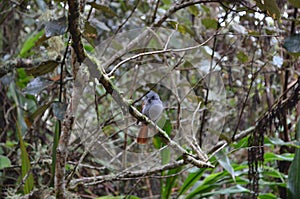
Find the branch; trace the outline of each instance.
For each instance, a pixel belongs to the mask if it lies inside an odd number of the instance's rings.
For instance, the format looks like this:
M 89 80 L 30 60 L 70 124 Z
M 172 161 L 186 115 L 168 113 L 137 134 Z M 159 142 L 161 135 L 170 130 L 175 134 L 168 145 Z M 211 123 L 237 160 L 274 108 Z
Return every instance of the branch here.
M 116 87 L 111 81 L 107 74 L 106 74 L 102 71 L 99 72 L 97 65 L 97 61 L 96 59 L 94 63 L 89 57 L 86 60 L 87 65 L 90 73 L 92 77 L 90 78 L 98 78 L 99 82 L 102 84 L 105 89 L 107 93 L 109 93 L 118 104 L 121 108 L 123 112 L 128 112 L 134 117 L 140 121 L 142 121 L 150 124 L 155 127 L 158 132 L 158 134 L 162 137 L 163 141 L 184 156 L 183 157 L 185 162 L 186 163 L 190 163 L 197 167 L 214 167 L 209 162 L 201 157 L 197 157 L 194 155 L 188 152 L 176 142 L 170 139 L 170 138 L 166 132 L 157 126 L 154 122 L 150 120 L 136 109 L 131 103 L 122 96 Z
M 182 52 L 183 52 L 196 49 L 202 46 L 203 46 L 209 42 L 214 36 L 214 35 L 210 37 L 207 40 L 202 43 L 197 45 L 184 48 L 172 49 L 166 49 L 154 51 L 140 53 L 130 57 L 120 62 L 112 69 L 108 75 L 108 76 L 112 76 L 115 71 L 122 65 L 132 60 L 136 59 L 140 57 L 151 55 L 167 53 Z
M 187 7 L 190 6 L 201 3 L 208 3 L 219 2 L 219 0 L 197 0 L 195 1 L 190 1 L 179 4 L 176 4 L 171 7 L 158 21 L 153 23 L 149 28 L 147 28 L 138 36 L 135 39 L 128 43 L 124 49 L 120 50 L 113 56 L 103 64 L 103 68 L 107 68 L 131 49 L 136 46 L 140 46 L 141 42 L 142 43 L 148 42 L 151 38 L 149 36 L 152 31 L 151 29 L 161 26 L 163 22 L 167 20 L 170 16 L 179 10 Z
M 219 3 L 221 1 L 219 0 L 196 0 L 192 1 L 188 1 L 180 4 L 176 4 L 171 7 L 164 15 L 163 17 L 151 26 L 152 27 L 157 27 L 161 26 L 163 22 L 167 19 L 173 14 L 179 10 L 196 4 L 205 3 L 211 3 L 215 2 Z
M 72 128 L 74 121 L 74 117 L 73 112 L 77 109 L 74 107 L 75 99 L 80 91 L 80 89 L 75 86 L 72 95 L 71 102 L 66 112 L 62 127 L 62 131 L 57 149 L 56 150 L 55 178 L 55 184 L 56 198 L 64 199 L 68 196 L 66 196 L 65 171 L 66 160 L 67 160 L 68 145 Z M 81 33 L 79 27 L 79 5 L 78 0 L 68 0 L 69 10 L 68 16 L 69 24 L 69 31 L 71 35 L 72 41 L 72 46 L 76 54 L 78 63 L 82 63 L 85 58 L 85 54 L 83 48 L 81 40 Z M 77 69 L 81 69 L 79 67 L 75 67 L 76 61 L 72 61 L 73 64 L 74 74 L 77 74 Z
M 70 113 L 66 113 L 66 116 L 63 123 L 62 128 L 62 133 L 60 138 L 58 147 L 56 153 L 56 165 L 55 180 L 55 184 L 56 198 L 58 198 L 62 199 L 66 198 L 65 181 L 64 182 L 65 172 L 65 168 L 67 156 L 69 139 L 73 124 L 74 120 L 74 116 Z
M 81 41 L 81 32 L 79 26 L 79 18 L 80 14 L 79 9 L 79 5 L 78 0 L 68 0 L 69 9 L 68 18 L 69 27 L 69 31 L 71 35 L 72 41 L 72 46 L 77 56 L 77 61 L 81 64 L 84 60 L 86 56 L 84 52 L 83 45 Z
M 234 141 L 238 141 L 243 138 L 254 132 L 256 132 L 264 126 L 266 126 L 270 124 L 274 118 L 284 110 L 291 110 L 296 107 L 296 105 L 298 102 L 300 98 L 299 99 L 300 87 L 300 78 L 299 76 L 298 80 L 293 83 L 276 101 L 269 110 L 266 111 L 256 122 L 254 126 L 252 126 L 245 130 L 234 136 Z M 233 142 L 232 140 L 227 141 L 223 140 L 217 143 L 214 148 L 209 151 L 209 153 L 213 153 L 221 148 L 226 146 Z M 288 92 L 292 92 L 292 93 L 289 97 L 285 98 Z
M 111 175 L 104 175 L 89 177 L 85 177 L 77 179 L 71 181 L 70 184 L 73 187 L 79 185 L 77 184 L 82 184 L 86 185 L 89 183 L 93 183 L 89 185 L 93 185 L 103 183 L 109 181 L 115 181 L 128 180 L 128 178 L 140 178 L 140 177 L 144 178 L 163 171 L 172 169 L 177 168 L 186 164 L 183 159 L 175 162 L 171 163 L 158 167 L 145 171 L 147 170 L 132 171 L 122 172 L 117 174 Z

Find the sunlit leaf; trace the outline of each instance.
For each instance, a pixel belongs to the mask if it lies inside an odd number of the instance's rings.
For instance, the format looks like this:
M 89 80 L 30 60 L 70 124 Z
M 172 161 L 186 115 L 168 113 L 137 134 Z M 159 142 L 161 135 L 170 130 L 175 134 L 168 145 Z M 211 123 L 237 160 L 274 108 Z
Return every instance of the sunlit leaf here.
M 278 197 L 271 193 L 266 193 L 268 194 L 259 194 L 258 199 L 278 199 Z
M 216 19 L 210 18 L 205 18 L 201 20 L 202 24 L 204 25 L 206 29 L 212 29 L 216 30 L 218 27 L 218 21 Z
M 35 32 L 30 35 L 24 43 L 22 47 L 19 55 L 21 56 L 19 57 L 26 57 L 28 52 L 34 47 L 36 43 L 39 39 L 44 33 L 44 30 L 42 30 L 36 33 L 37 32 Z
M 294 157 L 294 154 L 286 153 L 279 155 L 274 153 L 268 152 L 269 153 L 265 153 L 264 156 L 264 160 L 265 162 L 274 161 L 292 161 Z

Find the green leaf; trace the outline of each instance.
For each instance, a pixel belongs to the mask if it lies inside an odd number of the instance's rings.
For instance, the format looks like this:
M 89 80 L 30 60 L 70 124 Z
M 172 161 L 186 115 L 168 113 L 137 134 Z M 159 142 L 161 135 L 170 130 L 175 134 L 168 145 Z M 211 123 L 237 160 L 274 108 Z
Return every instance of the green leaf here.
M 300 8 L 300 1 L 298 0 L 288 0 L 290 4 L 291 3 L 294 7 L 299 8 Z
M 11 162 L 9 158 L 5 156 L 1 155 L 0 156 L 0 170 L 11 166 Z
M 101 11 L 106 14 L 110 16 L 117 16 L 117 15 L 111 8 L 107 6 L 102 4 L 98 4 L 94 2 L 88 2 L 87 4 L 91 5 L 92 7 L 100 11 Z
M 249 61 L 249 58 L 248 57 L 244 52 L 240 51 L 237 53 L 237 57 L 240 62 L 245 63 Z
M 26 57 L 28 52 L 35 46 L 35 44 L 44 33 L 44 30 L 39 31 L 38 33 L 34 33 L 30 35 L 24 43 L 21 49 L 19 56 L 23 58 L 25 58 Z
M 25 117 L 25 121 L 28 127 L 29 128 L 30 128 L 34 120 L 38 117 L 45 113 L 45 112 L 50 105 L 52 103 L 47 103 L 47 104 L 40 106 L 28 117 Z
M 35 77 L 43 75 L 53 71 L 59 64 L 59 62 L 53 60 L 49 60 L 49 61 L 42 62 L 41 64 L 35 67 L 29 69 L 25 69 L 25 70 L 28 76 L 29 75 L 33 75 Z
M 139 7 L 139 9 L 142 13 L 146 13 L 149 12 L 150 7 L 147 1 L 141 1 L 139 4 L 138 9 Z
M 168 135 L 170 135 L 172 131 L 172 125 L 170 120 L 165 118 L 165 117 L 163 114 L 162 117 L 157 123 L 157 125 L 163 129 Z M 160 149 L 161 147 L 165 145 L 163 141 L 161 140 L 160 136 L 156 134 L 153 139 L 153 144 L 156 149 Z M 162 126 L 163 124 L 163 128 Z
M 278 199 L 278 197 L 271 193 L 267 193 L 269 194 L 259 194 L 258 199 Z
M 247 189 L 239 185 L 235 185 L 237 186 L 222 189 L 215 191 L 207 193 L 201 194 L 201 197 L 218 196 L 221 195 L 227 195 L 227 196 L 231 194 L 244 193 L 249 193 L 251 192 Z
M 188 191 L 191 187 L 195 185 L 195 184 L 200 178 L 203 174 L 206 169 L 202 168 L 203 169 L 198 169 L 197 172 L 193 172 L 189 173 L 188 177 L 185 180 L 178 193 L 178 196 L 177 197 L 183 194 Z
M 32 113 L 29 117 L 30 120 L 32 121 L 39 116 L 45 113 L 45 112 L 50 105 L 52 103 L 48 103 L 44 105 L 38 107 L 37 110 L 34 111 L 34 113 Z
M 17 132 L 20 144 L 21 156 L 21 166 L 22 180 L 27 174 L 28 176 L 28 172 L 30 172 L 31 168 L 29 157 L 28 153 L 27 152 L 25 144 L 23 140 L 20 128 L 18 127 L 19 125 L 17 124 Z M 32 174 L 31 172 L 25 181 L 23 189 L 24 194 L 28 194 L 33 189 L 34 183 L 34 179 Z
M 234 148 L 239 149 L 248 147 L 247 143 L 248 145 L 248 137 L 244 137 L 244 138 L 238 141 L 237 143 L 235 142 L 231 144 Z
M 259 0 L 255 0 L 257 6 L 263 11 L 267 11 L 267 14 L 273 18 L 274 19 L 280 19 L 280 11 L 277 5 L 276 0 L 263 0 L 265 1 Z
M 296 34 L 294 35 L 293 35 L 285 39 L 284 42 L 283 47 L 290 53 L 295 56 L 300 56 L 300 34 Z
M 85 24 L 84 29 L 83 36 L 90 42 L 88 43 L 94 44 L 94 41 L 92 40 L 96 39 L 97 35 L 97 29 L 93 26 L 87 21 Z
M 231 174 L 233 180 L 235 181 L 235 173 L 233 167 L 231 165 L 230 161 L 228 157 L 224 152 L 225 151 L 220 151 L 216 154 L 217 160 L 223 168 Z
M 52 173 L 51 186 L 54 186 L 55 171 L 56 161 L 56 151 L 58 144 L 60 135 L 61 127 L 61 123 L 60 121 L 56 121 L 55 126 L 55 130 L 53 138 L 52 154 L 52 158 L 51 173 Z
M 171 156 L 170 149 L 169 148 L 165 148 L 160 152 L 161 156 L 161 160 L 163 165 L 169 163 L 171 158 L 169 157 Z
M 290 199 L 298 199 L 300 195 L 300 158 L 300 149 L 297 148 L 295 152 L 294 160 L 292 162 L 289 169 L 288 176 L 288 186 Z
M 207 28 L 205 29 L 212 29 L 216 30 L 218 27 L 218 21 L 215 19 L 209 18 L 205 18 L 201 20 L 202 24 Z
M 268 152 L 270 153 L 265 153 L 264 156 L 264 160 L 265 162 L 276 161 L 292 161 L 294 157 L 294 154 L 289 153 L 285 153 L 280 155 L 272 153 Z
M 299 145 L 298 147 L 296 142 L 286 142 L 279 138 L 269 137 L 265 137 L 265 143 L 268 144 L 266 143 L 271 143 L 272 145 L 279 146 L 284 146 L 297 147 L 299 148 L 300 147 Z
M 223 178 L 227 174 L 224 172 L 220 172 L 216 173 L 213 173 L 206 177 L 199 186 L 186 196 L 186 199 L 192 199 L 196 197 L 197 195 L 206 193 L 210 192 L 214 189 L 220 186 L 216 184 L 214 184 L 218 181 Z
M 300 139 L 300 117 L 297 122 L 295 130 L 296 132 L 296 139 L 299 140 L 300 140 L 299 137 Z
M 169 5 L 173 2 L 171 0 L 162 0 L 163 4 Z
M 17 75 L 16 84 L 18 87 L 22 89 L 25 88 L 30 81 L 31 80 L 34 78 L 32 76 L 28 76 L 27 73 L 26 73 L 24 68 L 19 68 L 15 71 L 17 72 L 16 75 Z
M 188 7 L 188 11 L 195 16 L 198 16 L 199 12 L 198 8 L 196 7 L 198 6 L 193 5 Z
M 272 179 L 277 178 L 279 182 L 279 178 L 280 180 L 280 182 L 285 182 L 285 178 L 286 178 L 284 174 L 279 171 L 275 168 L 266 166 L 265 164 L 264 167 L 263 172 L 262 172 L 264 177 L 268 177 L 267 178 L 268 180 L 270 176 Z
M 168 175 L 173 175 L 172 177 L 168 177 L 166 180 L 165 186 L 164 184 L 163 186 L 162 197 L 160 198 L 165 199 L 171 198 L 170 197 L 172 193 L 172 189 L 176 184 L 176 180 L 178 177 L 179 176 L 175 174 L 179 173 L 182 169 L 182 167 L 177 167 L 179 168 L 169 170 L 167 174 Z

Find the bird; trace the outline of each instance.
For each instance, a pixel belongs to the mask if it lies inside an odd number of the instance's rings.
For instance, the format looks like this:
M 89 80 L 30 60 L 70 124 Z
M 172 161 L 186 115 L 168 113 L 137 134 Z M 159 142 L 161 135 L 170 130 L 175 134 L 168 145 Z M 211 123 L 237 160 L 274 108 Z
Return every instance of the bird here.
M 151 90 L 146 95 L 143 100 L 142 109 L 142 114 L 143 114 L 148 117 L 148 118 L 154 122 L 159 118 L 164 109 L 162 101 L 160 99 L 159 95 L 155 92 Z M 148 124 L 145 122 L 143 122 L 138 134 L 137 141 L 137 143 L 142 144 L 146 144 L 148 136 Z

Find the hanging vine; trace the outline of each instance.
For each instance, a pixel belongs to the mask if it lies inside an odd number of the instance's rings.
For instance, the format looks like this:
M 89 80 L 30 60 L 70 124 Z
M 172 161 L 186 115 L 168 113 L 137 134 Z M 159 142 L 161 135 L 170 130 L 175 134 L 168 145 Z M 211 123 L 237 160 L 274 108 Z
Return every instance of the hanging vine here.
M 261 165 L 264 160 L 264 137 L 268 130 L 270 134 L 273 130 L 280 131 L 280 127 L 284 124 L 284 116 L 286 112 L 294 109 L 299 100 L 300 82 L 300 77 L 288 90 L 286 90 L 281 96 L 269 111 L 268 111 L 257 121 L 255 129 L 248 139 L 248 163 L 249 169 L 248 173 L 249 177 L 249 183 L 250 181 L 249 187 L 251 191 L 251 198 L 257 198 L 259 193 L 259 165 Z

